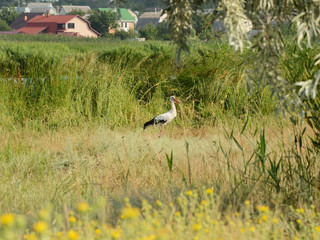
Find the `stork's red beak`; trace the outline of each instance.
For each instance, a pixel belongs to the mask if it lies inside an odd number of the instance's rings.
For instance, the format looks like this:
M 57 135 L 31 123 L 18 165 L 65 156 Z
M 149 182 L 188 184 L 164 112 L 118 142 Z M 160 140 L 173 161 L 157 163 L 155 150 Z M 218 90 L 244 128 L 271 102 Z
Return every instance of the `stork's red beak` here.
M 178 100 L 179 99 L 174 98 L 174 101 L 180 104 L 182 103 Z

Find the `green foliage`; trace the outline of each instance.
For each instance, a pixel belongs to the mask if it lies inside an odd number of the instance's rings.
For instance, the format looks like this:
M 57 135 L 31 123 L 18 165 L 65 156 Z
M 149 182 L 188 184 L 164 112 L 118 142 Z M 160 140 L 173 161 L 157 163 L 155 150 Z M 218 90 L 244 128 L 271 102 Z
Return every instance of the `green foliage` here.
M 294 117 L 302 116 L 306 110 L 303 103 L 304 99 L 309 97 L 314 98 L 317 94 L 317 87 L 320 80 L 320 71 L 311 79 L 305 78 L 300 82 L 292 85 L 282 74 L 280 67 L 280 62 L 285 52 L 285 43 L 281 26 L 288 25 L 289 29 L 294 23 L 297 28 L 295 35 L 299 48 L 309 48 L 317 44 L 317 40 L 320 30 L 320 23 L 319 19 L 320 11 L 320 1 L 306 1 L 300 0 L 294 1 L 278 0 L 274 4 L 267 0 L 252 1 L 252 0 L 241 1 L 221 0 L 212 0 L 211 2 L 216 6 L 214 11 L 211 14 L 213 19 L 219 18 L 223 19 L 229 45 L 234 46 L 235 50 L 243 51 L 247 47 L 253 47 L 258 53 L 255 60 L 256 64 L 253 70 L 248 72 L 249 84 L 257 84 L 251 82 L 256 82 L 260 85 L 268 86 L 273 95 L 276 96 L 279 102 L 279 110 L 287 112 Z M 190 0 L 179 0 L 177 1 L 166 1 L 168 7 L 166 11 L 168 15 L 168 21 L 173 33 L 174 40 L 178 48 L 177 53 L 177 61 L 180 65 L 180 56 L 182 50 L 188 50 L 188 41 L 191 34 L 190 27 L 192 19 L 196 27 L 197 20 L 195 16 L 196 10 L 201 9 L 202 5 L 209 1 L 201 0 L 194 1 Z M 248 33 L 248 18 L 260 31 L 257 37 L 253 38 L 249 38 Z M 300 86 L 300 90 L 297 94 L 296 86 Z M 287 34 L 291 31 L 287 29 L 284 33 Z
M 0 75 L 10 83 L 0 82 L 2 89 L 7 89 L 1 99 L 12 99 L 2 106 L 7 110 L 3 112 L 3 118 L 9 121 L 4 125 L 24 125 L 26 119 L 43 122 L 45 126 L 56 128 L 63 126 L 76 126 L 84 122 L 93 122 L 106 121 L 110 127 L 124 126 L 139 127 L 142 123 L 144 118 L 148 118 L 167 109 L 167 97 L 173 94 L 184 100 L 184 111 L 176 123 L 197 127 L 207 124 L 213 125 L 217 121 L 224 119 L 242 119 L 247 113 L 268 115 L 273 113 L 274 102 L 270 98 L 270 91 L 258 89 L 252 95 L 248 95 L 246 85 L 243 79 L 245 69 L 250 67 L 253 63 L 249 61 L 243 65 L 243 59 L 250 57 L 252 53 L 248 52 L 241 54 L 235 53 L 223 43 L 215 44 L 211 43 L 195 45 L 191 50 L 191 56 L 184 59 L 185 69 L 179 69 L 173 64 L 174 58 L 173 48 L 167 44 L 157 42 L 149 44 L 129 41 L 125 44 L 115 40 L 66 38 L 59 36 L 19 36 L 10 37 L 20 42 L 15 43 L 9 40 L 10 36 L 3 36 L 0 55 Z M 28 43 L 21 43 L 27 39 L 31 41 Z M 48 41 L 52 42 L 49 47 L 46 45 Z M 43 42 L 39 42 L 39 38 L 43 38 Z M 118 98 L 122 101 L 112 101 Z
M 18 14 L 14 8 L 15 7 L 10 6 L 8 7 L 4 7 L 0 13 L 0 19 L 4 20 L 9 26 L 18 16 Z
M 158 24 L 156 28 L 157 30 L 157 39 L 160 40 L 172 40 L 172 35 L 168 26 L 165 22 L 162 22 Z
M 122 40 L 133 39 L 134 37 L 134 33 L 131 31 L 127 31 L 120 29 L 122 30 L 117 30 L 114 35 L 114 37 L 119 39 Z
M 74 9 L 69 13 L 67 14 L 70 15 L 75 15 L 84 16 L 86 13 L 83 11 L 78 9 Z
M 199 34 L 198 35 L 200 40 L 205 40 L 205 41 L 214 39 L 216 36 L 212 28 L 212 26 L 207 27 L 203 28 Z
M 152 23 L 148 23 L 143 29 L 139 29 L 139 31 L 140 37 L 145 38 L 148 40 L 153 40 L 157 39 L 158 29 L 157 31 L 156 25 L 155 27 Z
M 192 17 L 192 22 L 193 28 L 196 32 L 197 35 L 201 33 L 207 26 L 212 25 L 212 21 L 211 20 L 208 16 L 203 13 L 201 14 L 194 14 Z
M 93 10 L 88 20 L 93 28 L 99 32 L 103 36 L 109 35 L 108 34 L 110 29 L 117 28 L 117 24 L 116 23 L 117 17 L 115 13 L 110 11 L 105 11 Z
M 8 25 L 6 21 L 5 21 L 0 18 L 0 31 L 8 31 L 12 30 L 9 25 Z

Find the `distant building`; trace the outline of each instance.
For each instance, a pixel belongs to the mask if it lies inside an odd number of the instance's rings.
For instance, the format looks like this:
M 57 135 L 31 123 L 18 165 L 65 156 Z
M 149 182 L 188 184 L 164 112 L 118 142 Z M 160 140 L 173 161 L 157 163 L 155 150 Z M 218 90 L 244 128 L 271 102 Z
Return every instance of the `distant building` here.
M 223 32 L 225 31 L 224 21 L 222 20 L 216 20 L 215 22 L 214 20 L 212 27 L 214 31 Z M 243 22 L 243 23 L 246 29 L 246 32 L 248 32 L 253 29 L 253 25 L 251 21 L 252 20 L 246 19 Z
M 81 11 L 87 14 L 87 12 L 88 14 L 91 10 L 90 6 L 82 6 L 68 5 L 65 5 L 61 6 L 61 8 L 59 12 L 60 15 L 67 15 L 71 13 L 73 11 Z
M 25 7 L 15 7 L 15 9 L 18 14 L 26 12 L 30 12 L 30 9 Z
M 95 38 L 101 35 L 97 31 L 93 29 L 88 21 L 80 16 L 76 15 L 51 16 L 48 13 L 48 15 L 36 16 L 29 20 L 23 28 L 16 30 L 21 33 L 32 34 L 38 34 L 42 33 L 46 34 L 50 33 L 54 34 L 75 36 L 86 37 L 91 37 Z
M 35 13 L 49 13 L 51 15 L 55 15 L 57 14 L 57 10 L 53 7 L 52 3 L 38 3 L 34 2 L 36 3 L 28 3 L 26 8 L 25 8 L 24 12 Z
M 40 13 L 24 13 L 20 14 L 10 26 L 13 30 L 15 30 L 20 29 L 26 25 L 27 21 L 31 20 L 33 17 L 37 16 L 41 16 L 44 14 Z
M 144 28 L 147 24 L 151 23 L 155 26 L 156 26 L 160 23 L 164 21 L 166 17 L 166 14 L 163 14 L 162 16 L 162 11 L 158 11 L 153 12 L 146 12 L 142 14 L 139 18 L 136 28 L 138 30 Z
M 122 8 L 113 8 L 115 9 L 109 8 L 99 8 L 99 11 L 109 11 L 116 12 L 119 18 L 119 19 L 117 22 L 119 27 L 117 28 L 127 32 L 130 31 L 135 31 L 135 26 L 138 20 L 138 18 L 136 14 L 132 11 L 128 9 Z M 109 33 L 113 34 L 115 31 L 115 29 L 111 29 L 110 28 Z

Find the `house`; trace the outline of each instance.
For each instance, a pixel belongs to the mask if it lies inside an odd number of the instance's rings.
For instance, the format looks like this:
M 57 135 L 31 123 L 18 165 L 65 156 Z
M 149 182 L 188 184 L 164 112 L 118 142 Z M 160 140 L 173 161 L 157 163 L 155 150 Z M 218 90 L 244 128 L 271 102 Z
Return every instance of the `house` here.
M 136 28 L 138 30 L 144 28 L 147 24 L 151 23 L 155 26 L 156 26 L 160 23 L 164 21 L 166 17 L 166 14 L 162 15 L 162 11 L 156 11 L 154 12 L 146 12 L 142 14 L 139 18 Z
M 10 26 L 13 30 L 15 30 L 20 29 L 26 25 L 27 21 L 31 20 L 32 18 L 36 16 L 40 16 L 44 14 L 41 13 L 24 13 L 20 14 Z
M 138 20 L 138 18 L 136 14 L 132 11 L 128 9 L 122 8 L 113 8 L 115 9 L 109 8 L 99 8 L 99 11 L 109 11 L 116 12 L 119 18 L 119 19 L 117 22 L 119 27 L 118 28 L 118 29 L 126 31 L 126 32 L 131 31 L 135 31 L 135 26 Z M 109 33 L 113 34 L 115 33 L 115 29 L 110 29 Z
M 26 7 L 15 7 L 15 9 L 18 14 L 22 13 L 27 12 L 31 12 L 30 11 L 28 8 L 26 12 L 26 9 Z
M 21 33 L 31 34 L 48 33 L 63 35 L 79 36 L 84 37 L 91 37 L 96 38 L 100 35 L 97 31 L 93 29 L 88 21 L 80 16 L 76 15 L 72 15 L 52 16 L 49 14 L 40 16 L 36 16 L 29 20 L 24 27 L 18 30 Z
M 91 11 L 91 10 L 90 6 L 82 6 L 68 5 L 64 5 L 62 6 L 61 7 L 61 8 L 59 12 L 59 15 L 67 15 L 71 13 L 73 11 L 81 11 L 87 14 Z M 83 17 L 87 19 L 86 15 Z
M 37 13 L 49 13 L 51 15 L 55 15 L 57 14 L 57 10 L 53 7 L 52 3 L 47 3 L 41 2 L 43 3 L 39 3 L 35 2 L 37 3 L 28 3 L 26 8 L 24 12 Z
M 224 21 L 222 20 L 215 20 L 213 23 L 212 27 L 214 31 L 220 32 L 224 32 L 225 30 Z M 250 32 L 251 29 L 252 31 L 253 26 L 252 21 L 248 19 L 244 19 L 243 22 L 243 24 L 246 30 L 246 32 Z

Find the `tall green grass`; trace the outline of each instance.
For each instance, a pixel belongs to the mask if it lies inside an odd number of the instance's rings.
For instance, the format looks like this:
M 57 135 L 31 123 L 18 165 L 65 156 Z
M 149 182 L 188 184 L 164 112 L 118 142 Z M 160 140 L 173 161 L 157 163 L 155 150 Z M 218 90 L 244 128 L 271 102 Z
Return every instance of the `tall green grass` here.
M 181 114 L 179 124 L 196 127 L 206 124 L 212 125 L 216 122 L 228 119 L 242 119 L 248 114 L 255 116 L 274 114 L 274 102 L 270 97 L 270 93 L 267 89 L 258 91 L 250 95 L 246 87 L 245 70 L 254 64 L 251 51 L 236 53 L 224 43 L 214 44 L 195 44 L 192 49 L 190 55 L 185 55 L 183 60 L 184 64 L 182 68 L 177 68 L 174 62 L 174 47 L 168 43 L 152 42 L 148 43 L 128 42 L 118 45 L 105 41 L 93 41 L 87 40 L 71 42 L 56 41 L 55 37 L 48 37 L 52 42 L 44 42 L 38 41 L 39 36 L 34 38 L 36 42 L 17 40 L 14 38 L 10 40 L 6 39 L 0 43 L 0 64 L 1 88 L 3 92 L 1 97 L 3 111 L 1 111 L 2 126 L 22 126 L 29 124 L 42 125 L 49 128 L 54 128 L 62 126 L 76 126 L 84 122 L 104 122 L 110 127 L 138 127 L 147 119 L 168 109 L 168 100 L 169 95 L 175 95 L 182 100 Z

